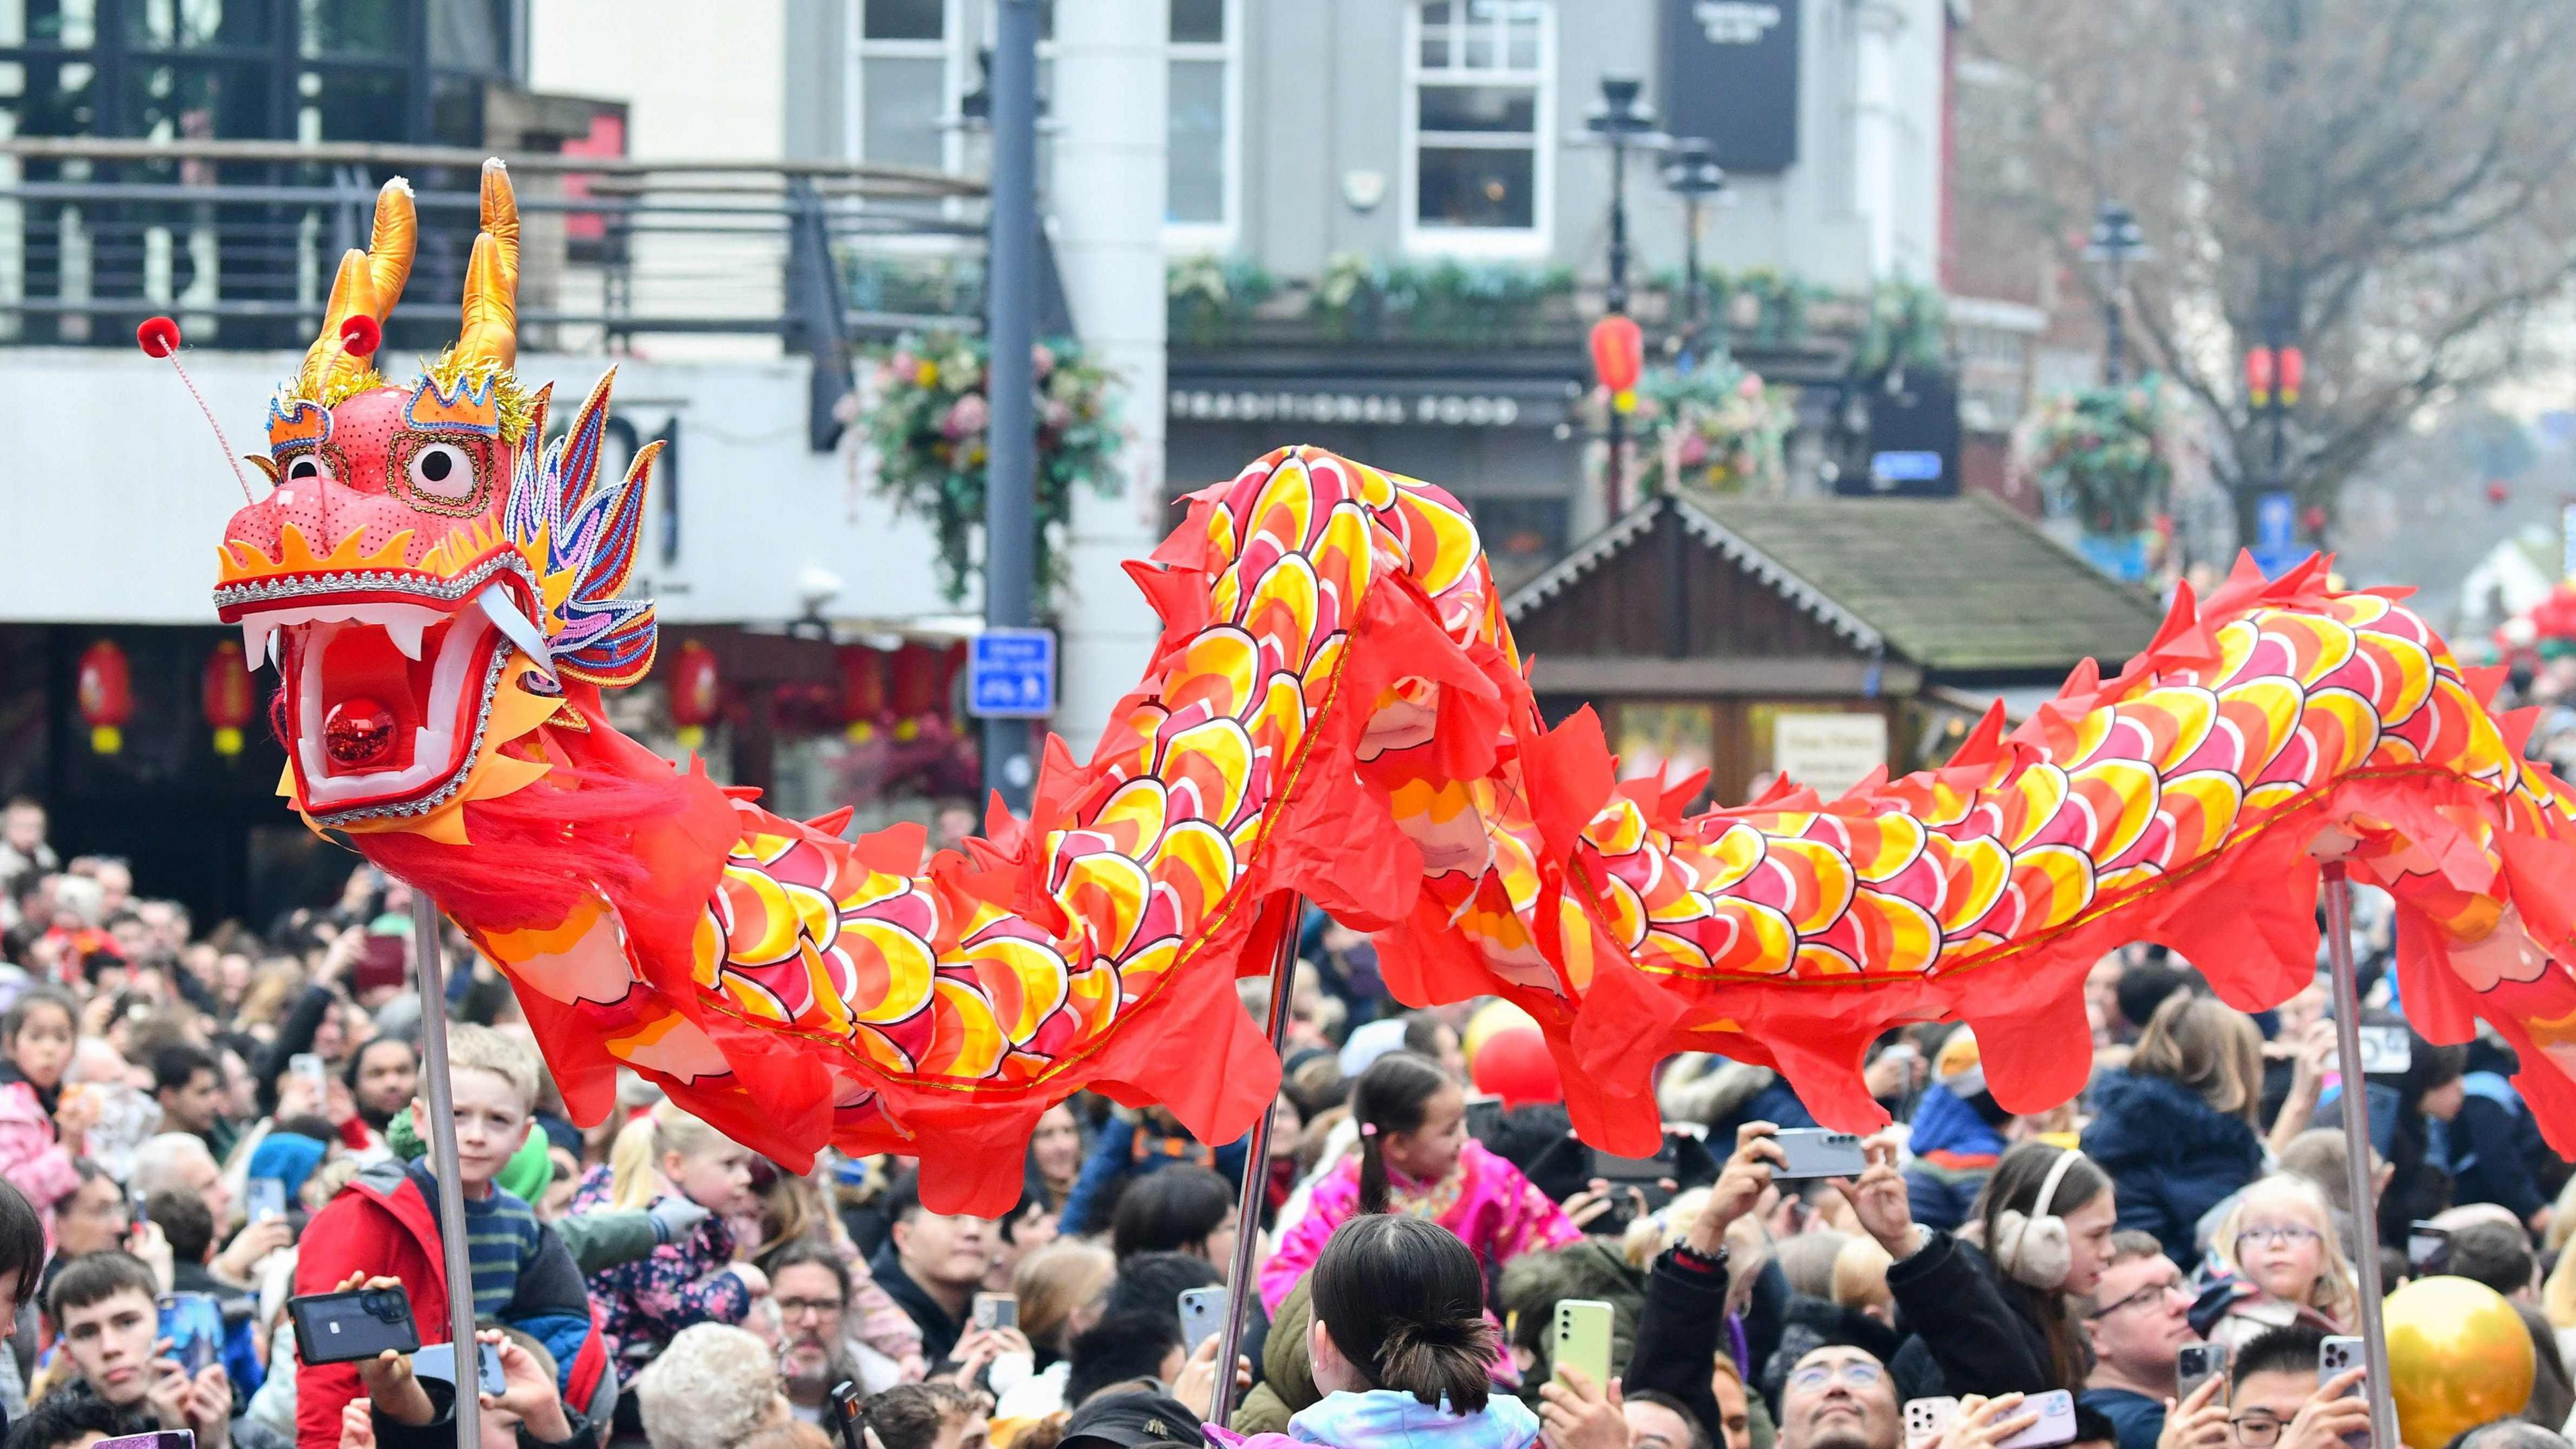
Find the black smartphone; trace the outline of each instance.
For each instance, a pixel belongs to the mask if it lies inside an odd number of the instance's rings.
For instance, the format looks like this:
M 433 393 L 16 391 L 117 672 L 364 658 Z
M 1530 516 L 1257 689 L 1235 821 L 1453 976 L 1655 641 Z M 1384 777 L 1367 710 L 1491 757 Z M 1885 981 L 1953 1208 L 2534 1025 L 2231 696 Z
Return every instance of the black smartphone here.
M 289 1300 L 288 1307 L 301 1361 L 307 1364 L 351 1362 L 375 1358 L 388 1349 L 409 1355 L 421 1348 L 407 1293 L 399 1288 L 365 1288 L 351 1291 L 299 1296 Z
M 1481 1141 L 1489 1138 L 1501 1128 L 1505 1108 L 1499 1096 L 1477 1095 L 1468 1098 L 1465 1111 L 1466 1124 L 1470 1135 Z
M 844 1381 L 834 1386 L 830 1393 L 832 1416 L 844 1449 L 866 1449 L 864 1425 L 864 1393 L 852 1382 Z
M 2407 1254 L 2410 1265 L 2418 1274 L 2438 1273 L 2448 1249 L 2449 1231 L 2428 1221 L 2416 1220 L 2411 1223 L 2407 1246 Z

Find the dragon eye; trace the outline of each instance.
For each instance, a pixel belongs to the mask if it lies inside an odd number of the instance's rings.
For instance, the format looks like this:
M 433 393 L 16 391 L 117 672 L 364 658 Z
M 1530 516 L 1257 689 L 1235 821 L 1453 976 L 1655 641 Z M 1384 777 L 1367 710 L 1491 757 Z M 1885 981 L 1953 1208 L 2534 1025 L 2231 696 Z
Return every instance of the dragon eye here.
M 444 443 L 433 443 L 420 448 L 410 459 L 408 469 L 411 486 L 418 493 L 448 501 L 462 500 L 472 494 L 476 482 L 472 462 L 460 448 Z
M 328 466 L 316 455 L 308 453 L 293 460 L 287 467 L 286 476 L 289 481 L 325 480 L 331 476 Z

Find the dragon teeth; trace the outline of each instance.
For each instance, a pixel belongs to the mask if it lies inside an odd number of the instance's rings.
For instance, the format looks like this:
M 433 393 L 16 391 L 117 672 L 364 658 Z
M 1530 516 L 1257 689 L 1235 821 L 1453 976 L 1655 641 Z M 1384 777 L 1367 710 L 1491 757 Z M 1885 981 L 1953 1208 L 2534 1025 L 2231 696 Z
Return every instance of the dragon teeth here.
M 255 615 L 242 620 L 241 625 L 246 671 L 255 673 L 264 661 L 273 661 L 278 625 L 272 620 Z
M 386 621 L 382 626 L 389 638 L 406 657 L 416 662 L 421 659 L 426 620 L 421 614 L 406 612 L 404 616 Z

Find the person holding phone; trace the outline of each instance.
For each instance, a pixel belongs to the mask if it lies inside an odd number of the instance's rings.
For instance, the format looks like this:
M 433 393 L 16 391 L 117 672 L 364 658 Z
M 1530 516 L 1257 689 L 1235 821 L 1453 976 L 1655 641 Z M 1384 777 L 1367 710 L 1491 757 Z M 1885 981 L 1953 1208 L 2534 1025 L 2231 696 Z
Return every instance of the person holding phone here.
M 128 1253 L 113 1251 L 93 1254 L 68 1265 L 56 1278 L 46 1307 L 59 1328 L 61 1344 L 79 1379 L 58 1392 L 85 1395 L 103 1403 L 118 1418 L 117 1436 L 183 1429 L 193 1433 L 201 1449 L 225 1449 L 234 1442 L 233 1388 L 220 1363 L 211 1363 L 192 1374 L 171 1352 L 174 1345 L 159 1333 L 158 1285 L 151 1269 Z M 279 1443 L 271 1431 L 240 1425 L 243 1449 Z
M 2303 1324 L 2270 1330 L 2251 1340 L 2236 1353 L 2227 1404 L 2235 1443 L 2247 1449 L 2344 1449 L 2347 1435 L 2357 1436 L 2353 1442 L 2366 1442 L 2371 1434 L 2370 1402 L 2359 1390 L 2365 1370 L 2356 1368 L 2319 1384 L 2317 1374 L 2324 1333 Z
M 2189 1319 L 2194 1294 L 2188 1282 L 2152 1235 L 2136 1229 L 2113 1234 L 2111 1258 L 2080 1316 L 2094 1364 L 2077 1403 L 2102 1414 L 2113 1424 L 2120 1449 L 2155 1449 L 2167 1418 L 2166 1404 L 2178 1395 L 2177 1353 L 2201 1341 Z

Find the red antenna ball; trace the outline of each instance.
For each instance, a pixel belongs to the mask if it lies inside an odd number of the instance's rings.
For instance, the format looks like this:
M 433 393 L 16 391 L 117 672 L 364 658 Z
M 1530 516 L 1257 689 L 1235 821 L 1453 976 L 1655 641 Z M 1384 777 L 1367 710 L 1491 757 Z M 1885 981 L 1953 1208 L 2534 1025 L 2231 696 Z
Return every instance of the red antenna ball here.
M 147 319 L 138 326 L 136 336 L 138 346 L 147 356 L 157 359 L 169 358 L 175 353 L 181 340 L 181 329 L 171 317 L 155 316 Z
M 361 314 L 355 314 L 345 319 L 339 329 L 345 350 L 350 355 L 364 357 L 372 355 L 378 348 L 381 338 L 380 326 L 374 318 Z

